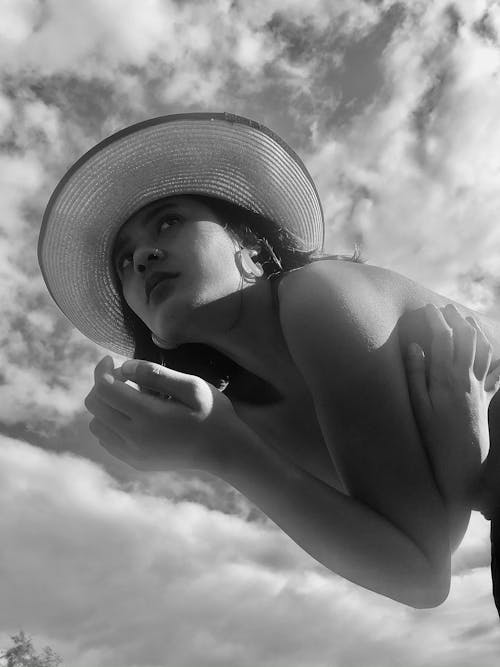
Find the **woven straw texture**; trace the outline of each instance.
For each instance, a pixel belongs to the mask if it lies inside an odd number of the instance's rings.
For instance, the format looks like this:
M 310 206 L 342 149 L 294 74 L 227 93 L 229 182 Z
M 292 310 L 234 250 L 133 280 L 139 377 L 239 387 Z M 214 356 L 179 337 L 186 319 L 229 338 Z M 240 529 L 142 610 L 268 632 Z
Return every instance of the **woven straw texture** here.
M 222 198 L 264 215 L 284 227 L 300 239 L 305 250 L 322 249 L 324 230 L 322 209 L 314 183 L 300 159 L 276 134 L 251 120 L 227 114 L 214 113 L 167 116 L 143 122 L 116 133 L 90 150 L 68 171 L 55 190 L 44 214 L 38 248 L 39 263 L 48 289 L 60 309 L 83 334 L 106 349 L 130 357 L 135 347 L 125 328 L 113 271 L 111 257 L 114 240 L 120 228 L 131 215 L 156 199 L 178 194 L 201 194 Z

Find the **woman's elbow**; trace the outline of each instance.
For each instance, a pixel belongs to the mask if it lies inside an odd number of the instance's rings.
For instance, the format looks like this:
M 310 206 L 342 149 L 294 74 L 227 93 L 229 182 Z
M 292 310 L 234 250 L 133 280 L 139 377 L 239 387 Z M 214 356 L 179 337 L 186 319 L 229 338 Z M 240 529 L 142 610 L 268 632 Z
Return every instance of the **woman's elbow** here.
M 428 609 L 437 607 L 445 602 L 449 594 L 451 579 L 449 570 L 434 577 L 429 577 L 427 581 L 420 586 L 413 592 L 412 599 L 409 604 L 416 609 Z

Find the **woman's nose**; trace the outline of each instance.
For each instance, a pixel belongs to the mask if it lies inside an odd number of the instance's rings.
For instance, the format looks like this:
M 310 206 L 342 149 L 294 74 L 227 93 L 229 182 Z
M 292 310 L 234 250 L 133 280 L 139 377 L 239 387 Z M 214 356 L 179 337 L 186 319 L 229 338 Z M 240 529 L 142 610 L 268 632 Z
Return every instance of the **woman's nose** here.
M 162 249 L 150 247 L 146 247 L 138 247 L 133 254 L 133 259 L 134 269 L 137 273 L 141 273 L 145 272 L 148 265 L 153 262 L 163 259 L 166 253 Z

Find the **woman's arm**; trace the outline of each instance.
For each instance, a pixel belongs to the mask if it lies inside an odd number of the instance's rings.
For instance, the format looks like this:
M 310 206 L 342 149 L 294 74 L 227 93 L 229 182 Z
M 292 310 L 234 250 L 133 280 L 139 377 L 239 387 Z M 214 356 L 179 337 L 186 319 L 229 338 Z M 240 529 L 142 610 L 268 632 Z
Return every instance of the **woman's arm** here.
M 247 426 L 243 425 L 234 436 L 233 455 L 221 465 L 211 468 L 211 472 L 236 488 L 254 503 L 300 546 L 314 558 L 333 572 L 363 587 L 415 608 L 435 607 L 445 600 L 449 592 L 450 576 L 449 551 L 439 565 L 431 561 L 415 542 L 388 519 L 366 504 L 337 491 L 284 457 L 266 444 Z
M 109 453 L 141 470 L 159 470 L 173 467 L 203 469 L 232 484 L 258 506 L 298 544 L 326 567 L 360 585 L 410 606 L 421 608 L 435 606 L 445 599 L 449 585 L 449 556 L 439 567 L 426 556 L 416 543 L 378 512 L 361 502 L 336 491 L 269 447 L 236 415 L 225 397 L 202 380 L 146 362 L 126 362 L 121 370 L 113 371 L 112 360 L 106 357 L 96 370 L 96 384 L 86 400 L 87 408 L 95 415 L 90 428 Z M 122 381 L 129 380 L 158 392 L 173 395 L 173 401 L 165 401 L 139 392 Z
M 344 485 L 351 497 L 390 524 L 427 562 L 440 598 L 448 584 L 450 561 L 450 540 L 447 512 L 437 487 L 413 417 L 397 329 L 402 306 L 390 289 L 382 289 L 367 278 L 367 273 L 345 263 L 325 262 L 311 265 L 288 275 L 280 284 L 280 318 L 288 348 L 310 391 L 326 445 Z M 365 531 L 365 524 L 353 524 L 352 531 Z M 374 544 L 385 552 L 382 541 Z
M 279 516 L 278 524 L 313 556 L 332 570 L 361 585 L 408 604 L 420 607 L 420 600 L 438 599 L 443 581 L 436 582 L 428 573 L 429 567 L 420 550 L 401 532 L 385 519 L 368 507 L 337 492 L 275 454 L 249 433 L 245 460 L 241 460 L 239 447 L 235 470 L 222 476 L 248 496 L 253 497 L 269 516 Z M 492 355 L 491 346 L 478 324 L 471 317 L 468 324 L 451 303 L 441 311 L 430 303 L 425 310 L 431 334 L 431 346 L 426 370 L 423 350 L 417 345 L 408 354 L 408 383 L 418 427 L 431 461 L 436 481 L 452 517 L 457 516 L 454 507 L 470 504 L 480 465 L 489 450 L 488 406 L 500 386 L 500 366 L 489 371 Z M 427 585 L 418 582 L 418 574 L 428 577 Z M 417 604 L 410 587 L 416 583 Z M 278 482 L 279 496 L 273 494 L 274 483 Z
M 408 381 L 413 410 L 419 430 L 431 461 L 437 484 L 447 504 L 471 504 L 481 464 L 489 452 L 488 410 L 489 405 L 499 387 L 499 367 L 490 370 L 492 355 L 491 345 L 474 318 L 463 318 L 452 303 L 441 309 L 430 303 L 425 310 L 432 337 L 430 352 L 427 356 L 420 346 L 414 343 L 409 347 L 407 361 Z
M 464 318 L 453 304 L 449 304 L 440 310 L 430 303 L 425 310 L 432 338 L 429 354 L 425 355 L 421 347 L 414 343 L 409 346 L 407 361 L 408 381 L 412 405 L 419 430 L 431 461 L 436 482 L 452 516 L 456 506 L 471 505 L 475 502 L 481 463 L 486 459 L 489 449 L 488 409 L 491 401 L 500 387 L 500 366 L 496 365 L 491 368 L 492 346 L 476 320 L 470 317 Z

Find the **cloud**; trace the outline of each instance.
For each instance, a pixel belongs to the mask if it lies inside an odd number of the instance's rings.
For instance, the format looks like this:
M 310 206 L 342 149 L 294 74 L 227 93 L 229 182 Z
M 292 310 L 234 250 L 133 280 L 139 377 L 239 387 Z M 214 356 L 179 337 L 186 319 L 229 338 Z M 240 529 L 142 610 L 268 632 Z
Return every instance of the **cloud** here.
M 470 611 L 490 642 L 499 644 L 492 604 L 486 604 L 487 576 L 483 569 L 460 580 L 453 594 L 455 599 L 435 610 L 418 612 L 361 589 L 325 571 L 271 524 L 252 523 L 193 502 L 155 497 L 138 491 L 125 491 L 97 465 L 72 455 L 49 453 L 20 441 L 1 437 L 0 442 L 0 529 L 3 545 L 0 626 L 12 634 L 21 626 L 40 639 L 35 645 L 51 644 L 73 667 L 93 665 L 165 665 L 239 665 L 295 665 L 368 664 L 382 667 L 403 664 L 419 666 L 432 656 L 434 665 L 448 665 L 445 653 L 452 647 L 455 636 L 470 627 Z M 461 651 L 468 659 L 481 654 L 474 644 Z M 458 666 L 472 664 L 456 654 Z
M 123 482 L 117 483 L 97 465 L 74 456 L 51 453 L 5 437 L 0 440 L 1 532 L 5 548 L 1 568 L 5 593 L 0 602 L 0 627 L 14 633 L 21 626 L 57 648 L 70 665 L 165 665 L 196 665 L 375 665 L 494 666 L 498 658 L 498 620 L 490 597 L 488 525 L 475 514 L 464 542 L 454 557 L 452 594 L 437 610 L 412 611 L 343 581 L 318 566 L 245 500 L 221 482 L 172 475 L 136 476 L 91 445 L 81 404 L 91 385 L 92 366 L 102 351 L 75 332 L 52 304 L 38 272 L 35 248 L 42 212 L 54 185 L 71 163 L 97 141 L 125 125 L 147 117 L 184 110 L 225 109 L 264 121 L 300 151 L 318 184 L 327 217 L 327 249 L 349 252 L 357 240 L 370 262 L 397 270 L 451 297 L 495 314 L 500 304 L 497 176 L 499 171 L 498 93 L 500 8 L 484 0 L 433 3 L 296 0 L 119 3 L 103 0 L 72 4 L 59 0 L 11 0 L 2 6 L 0 122 L 1 152 L 0 291 L 2 306 L 0 361 L 0 417 L 6 430 L 25 429 L 36 444 L 78 452 L 101 462 Z
M 189 108 L 221 107 L 261 118 L 303 143 L 310 135 L 297 124 L 302 118 L 307 129 L 312 98 L 320 92 L 322 76 L 313 76 L 319 61 L 309 45 L 322 40 L 326 53 L 338 35 L 365 35 L 382 13 L 365 2 L 350 11 L 347 3 L 316 2 L 307 9 L 303 3 L 274 2 L 251 5 L 221 1 L 202 4 L 149 1 L 146 8 L 131 2 L 122 3 L 118 14 L 115 2 L 87 2 L 71 8 L 60 0 L 37 2 L 7 3 L 3 25 L 7 37 L 0 48 L 3 63 L 0 111 L 4 151 L 0 158 L 4 178 L 0 195 L 4 215 L 0 224 L 3 241 L 0 245 L 2 301 L 3 305 L 0 392 L 0 420 L 9 426 L 27 420 L 34 429 L 69 421 L 82 409 L 82 401 L 90 386 L 90 372 L 101 351 L 83 340 L 56 311 L 47 294 L 38 270 L 35 251 L 41 216 L 50 193 L 68 166 L 95 142 L 124 125 L 147 116 Z M 283 118 L 282 98 L 289 96 L 297 101 L 296 117 Z M 300 42 L 303 25 L 308 25 L 307 41 Z M 318 71 L 330 71 L 325 63 Z
M 477 2 L 457 7 L 451 16 L 446 3 L 433 3 L 412 13 L 410 9 L 384 51 L 382 62 L 384 81 L 376 100 L 346 126 L 329 136 L 320 132 L 316 137 L 317 150 L 311 161 L 328 212 L 330 224 L 329 247 L 348 237 L 358 242 L 371 262 L 389 267 L 411 276 L 430 287 L 460 301 L 495 312 L 499 305 L 498 273 L 491 267 L 498 266 L 500 242 L 498 226 L 491 223 L 500 213 L 500 202 L 496 180 L 500 165 L 500 137 L 497 120 L 500 98 L 496 83 L 500 70 L 500 57 L 497 45 L 476 30 L 480 16 L 498 17 L 498 7 Z

